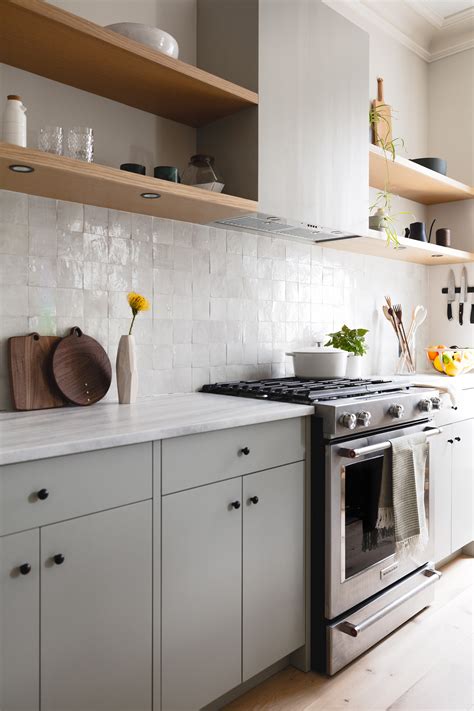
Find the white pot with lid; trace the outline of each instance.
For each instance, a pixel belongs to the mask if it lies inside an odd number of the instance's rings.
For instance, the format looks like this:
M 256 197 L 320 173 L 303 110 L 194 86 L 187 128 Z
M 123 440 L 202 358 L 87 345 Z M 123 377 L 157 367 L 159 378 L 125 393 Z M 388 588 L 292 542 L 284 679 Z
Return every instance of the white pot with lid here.
M 293 357 L 295 377 L 323 379 L 336 378 L 343 378 L 346 374 L 347 360 L 348 352 L 337 349 L 326 347 L 320 345 L 312 347 L 301 348 L 286 354 Z

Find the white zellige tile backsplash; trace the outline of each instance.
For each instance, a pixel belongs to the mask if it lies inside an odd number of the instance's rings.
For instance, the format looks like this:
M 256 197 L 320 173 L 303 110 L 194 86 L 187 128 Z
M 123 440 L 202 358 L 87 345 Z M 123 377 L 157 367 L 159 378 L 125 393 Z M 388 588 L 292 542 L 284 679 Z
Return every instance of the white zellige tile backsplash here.
M 119 336 L 128 331 L 130 316 L 126 295 L 131 289 L 147 295 L 153 308 L 137 317 L 134 330 L 138 347 L 141 395 L 193 391 L 208 382 L 229 379 L 292 375 L 292 361 L 284 354 L 295 346 L 313 344 L 313 334 L 337 329 L 343 324 L 369 328 L 369 354 L 364 364 L 366 373 L 390 373 L 396 362 L 396 344 L 388 323 L 381 317 L 380 306 L 386 292 L 409 310 L 418 303 L 428 303 L 428 276 L 426 267 L 384 259 L 367 257 L 306 244 L 229 231 L 4 191 L 0 191 L 0 407 L 9 408 L 6 338 L 31 332 L 65 335 L 74 324 L 101 342 L 114 363 Z M 116 399 L 115 383 L 107 397 Z

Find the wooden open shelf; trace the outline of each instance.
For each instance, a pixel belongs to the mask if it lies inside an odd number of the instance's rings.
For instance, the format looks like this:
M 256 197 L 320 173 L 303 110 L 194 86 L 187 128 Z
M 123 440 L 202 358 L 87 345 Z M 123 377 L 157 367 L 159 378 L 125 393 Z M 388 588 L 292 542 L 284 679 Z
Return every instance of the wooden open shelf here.
M 40 0 L 0 0 L 0 61 L 19 68 L 163 117 L 196 127 L 206 124 L 258 104 L 258 94 L 188 64 L 172 58 L 75 15 Z
M 447 247 L 417 241 L 399 237 L 400 247 L 395 248 L 387 243 L 385 234 L 374 230 L 368 230 L 368 234 L 359 238 L 336 241 L 323 244 L 324 247 L 373 256 L 427 265 L 453 264 L 470 262 L 474 261 L 474 253 Z
M 257 203 L 251 200 L 210 192 L 202 189 L 122 171 L 118 169 L 45 153 L 38 150 L 0 143 L 0 188 L 29 194 L 98 206 L 196 223 L 208 223 L 212 221 L 257 211 Z M 11 171 L 8 166 L 19 164 L 35 168 L 33 173 L 19 173 Z M 144 192 L 155 192 L 162 196 L 158 199 L 146 199 L 140 196 Z
M 393 162 L 389 156 L 389 169 L 390 193 L 427 205 L 470 199 L 474 197 L 474 188 L 472 187 L 423 167 L 404 158 L 397 156 Z M 369 150 L 369 185 L 374 188 L 384 189 L 386 174 L 385 158 L 383 150 L 377 146 L 370 145 Z

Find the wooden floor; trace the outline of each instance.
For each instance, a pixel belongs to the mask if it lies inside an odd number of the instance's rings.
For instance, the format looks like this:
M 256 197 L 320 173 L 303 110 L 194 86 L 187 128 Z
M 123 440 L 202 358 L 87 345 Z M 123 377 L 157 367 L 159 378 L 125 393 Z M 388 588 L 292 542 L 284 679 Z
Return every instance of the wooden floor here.
M 443 576 L 436 586 L 436 599 L 434 604 L 419 614 L 357 660 L 333 677 L 328 678 L 312 673 L 305 674 L 290 667 L 275 675 L 259 686 L 225 707 L 226 711 L 329 711 L 335 709 L 356 709 L 360 711 L 467 711 L 473 710 L 473 627 L 474 559 L 462 556 L 447 564 L 443 569 Z

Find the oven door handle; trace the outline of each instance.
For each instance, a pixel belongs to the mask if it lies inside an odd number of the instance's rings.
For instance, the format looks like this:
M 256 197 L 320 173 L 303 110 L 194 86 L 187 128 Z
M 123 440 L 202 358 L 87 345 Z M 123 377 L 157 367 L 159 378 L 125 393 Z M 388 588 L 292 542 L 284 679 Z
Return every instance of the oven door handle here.
M 378 452 L 391 448 L 391 444 L 389 441 L 385 441 L 378 444 L 370 445 L 364 447 L 352 449 L 344 448 L 339 449 L 339 455 L 343 457 L 352 458 L 357 458 L 364 455 Z M 442 433 L 442 428 L 430 428 L 424 431 L 427 437 L 438 435 Z
M 422 572 L 426 579 L 415 588 L 409 591 L 377 612 L 367 618 L 358 624 L 353 624 L 349 622 L 345 621 L 336 626 L 338 630 L 353 637 L 357 637 L 360 633 L 384 617 L 392 611 L 416 595 L 423 590 L 439 580 L 442 574 L 434 568 L 427 568 Z

